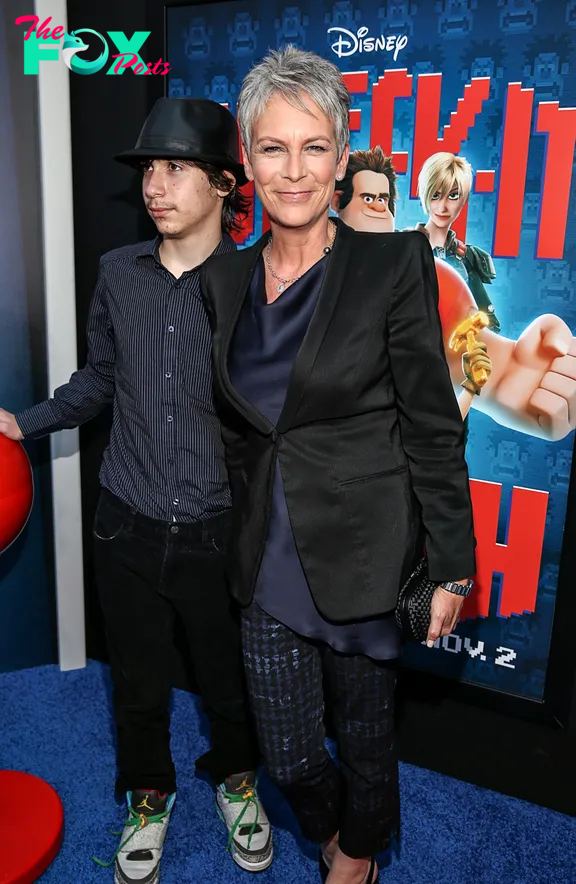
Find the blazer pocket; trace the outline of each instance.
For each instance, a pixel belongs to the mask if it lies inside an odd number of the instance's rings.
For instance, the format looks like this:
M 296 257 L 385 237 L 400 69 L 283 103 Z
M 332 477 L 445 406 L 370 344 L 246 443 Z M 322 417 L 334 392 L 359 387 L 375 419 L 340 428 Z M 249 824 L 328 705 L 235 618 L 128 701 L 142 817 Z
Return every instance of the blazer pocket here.
M 340 487 L 343 487 L 355 484 L 367 482 L 382 477 L 392 476 L 398 474 L 407 473 L 408 468 L 405 464 L 397 467 L 369 474 L 364 476 L 343 480 L 338 483 Z
M 342 503 L 343 517 L 349 528 L 349 544 L 347 554 L 350 558 L 352 580 L 359 580 L 369 595 L 379 595 L 385 587 L 399 586 L 406 559 L 411 553 L 414 543 L 414 519 L 407 487 L 407 466 L 402 466 L 339 483 L 339 494 Z

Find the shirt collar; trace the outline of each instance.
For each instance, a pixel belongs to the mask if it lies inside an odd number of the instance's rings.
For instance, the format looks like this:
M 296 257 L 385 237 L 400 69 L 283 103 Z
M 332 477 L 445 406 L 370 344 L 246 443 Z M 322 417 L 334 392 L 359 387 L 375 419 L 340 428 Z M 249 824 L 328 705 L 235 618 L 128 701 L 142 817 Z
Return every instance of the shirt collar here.
M 139 258 L 152 256 L 161 265 L 159 250 L 162 241 L 162 237 L 158 235 L 152 240 L 141 243 L 136 253 L 136 257 Z M 216 255 L 228 253 L 237 250 L 237 246 L 233 239 L 228 233 L 224 233 L 220 241 L 211 255 Z

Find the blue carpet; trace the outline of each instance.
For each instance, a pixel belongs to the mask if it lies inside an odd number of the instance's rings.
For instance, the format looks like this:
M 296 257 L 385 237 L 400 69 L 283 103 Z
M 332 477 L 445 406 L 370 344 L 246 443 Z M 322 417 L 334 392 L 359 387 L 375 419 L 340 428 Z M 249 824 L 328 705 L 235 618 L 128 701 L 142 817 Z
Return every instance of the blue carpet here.
M 44 884 L 111 884 L 112 871 L 99 868 L 91 860 L 92 854 L 109 860 L 118 841 L 108 831 L 120 827 L 125 811 L 113 801 L 114 765 L 113 736 L 110 719 L 110 691 L 107 667 L 91 661 L 86 669 L 62 674 L 56 665 L 0 675 L 0 768 L 20 770 L 35 774 L 53 785 L 63 799 L 66 821 L 64 846 L 48 871 L 39 879 Z M 403 813 L 403 839 L 399 855 L 392 855 L 381 877 L 383 884 L 428 884 L 440 881 L 450 884 L 576 884 L 576 820 L 406 764 L 401 769 Z M 319 884 L 312 846 L 301 841 L 290 812 L 269 782 L 263 782 L 261 792 L 274 827 L 275 861 L 270 869 L 254 878 L 236 867 L 225 852 L 224 829 L 215 816 L 211 787 L 193 776 L 194 758 L 207 748 L 206 729 L 195 698 L 177 690 L 173 705 L 172 746 L 179 777 L 179 792 L 164 853 L 162 884 L 224 884 L 229 882 L 291 884 Z

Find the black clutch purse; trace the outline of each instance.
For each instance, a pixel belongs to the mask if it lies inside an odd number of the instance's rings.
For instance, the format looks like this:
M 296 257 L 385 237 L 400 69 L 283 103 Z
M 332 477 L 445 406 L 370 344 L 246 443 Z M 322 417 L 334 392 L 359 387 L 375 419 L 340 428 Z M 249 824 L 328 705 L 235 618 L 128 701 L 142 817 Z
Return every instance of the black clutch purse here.
M 400 590 L 397 605 L 395 611 L 396 621 L 403 638 L 408 641 L 423 642 L 427 636 L 431 618 L 431 610 L 432 598 L 438 586 L 428 578 L 427 560 L 424 556 Z

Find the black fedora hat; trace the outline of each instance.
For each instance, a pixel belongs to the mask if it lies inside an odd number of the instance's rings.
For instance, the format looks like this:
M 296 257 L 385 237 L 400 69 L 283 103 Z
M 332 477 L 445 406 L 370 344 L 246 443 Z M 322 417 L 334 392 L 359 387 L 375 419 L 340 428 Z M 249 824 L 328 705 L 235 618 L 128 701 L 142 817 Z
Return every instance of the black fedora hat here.
M 190 98 L 160 98 L 155 103 L 141 130 L 135 148 L 116 155 L 115 159 L 128 165 L 135 165 L 144 159 L 183 159 L 202 161 L 231 172 L 235 177 L 238 187 L 248 182 L 239 155 L 237 124 L 232 114 L 221 105 L 208 99 Z

